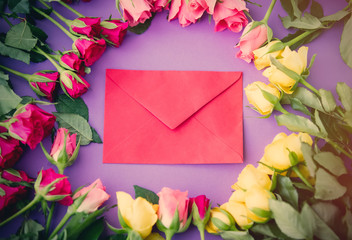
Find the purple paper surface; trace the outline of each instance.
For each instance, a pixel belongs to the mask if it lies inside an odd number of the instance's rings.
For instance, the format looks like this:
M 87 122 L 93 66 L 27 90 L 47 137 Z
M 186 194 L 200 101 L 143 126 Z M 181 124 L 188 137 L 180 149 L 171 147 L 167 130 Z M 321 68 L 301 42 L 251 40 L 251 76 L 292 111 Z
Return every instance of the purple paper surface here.
M 263 81 L 267 83 L 267 79 L 251 64 L 235 57 L 237 51 L 234 47 L 242 33 L 234 33 L 228 30 L 221 32 L 214 32 L 214 21 L 210 23 L 205 15 L 199 22 L 183 29 L 176 20 L 167 22 L 167 11 L 157 14 L 148 30 L 142 36 L 129 32 L 119 48 L 109 47 L 100 59 L 91 67 L 92 72 L 85 77 L 92 87 L 82 96 L 89 108 L 89 122 L 103 139 L 105 69 L 176 70 L 239 71 L 243 71 L 243 87 L 255 81 Z M 290 133 L 285 127 L 278 127 L 273 116 L 267 119 L 258 119 L 259 115 L 248 107 L 248 102 L 244 94 L 243 104 L 244 120 L 244 164 L 210 165 L 154 165 L 102 164 L 103 144 L 92 143 L 87 146 L 82 146 L 77 160 L 74 165 L 65 170 L 73 190 L 83 185 L 89 184 L 97 178 L 101 179 L 111 197 L 106 206 L 116 205 L 116 191 L 124 191 L 134 195 L 133 185 L 138 185 L 158 193 L 164 186 L 188 192 L 191 198 L 204 193 L 211 200 L 213 206 L 227 202 L 232 192 L 231 187 L 246 164 L 251 163 L 256 166 L 263 154 L 265 146 L 270 143 L 276 134 L 280 132 Z M 317 52 L 317 57 L 308 80 L 314 87 L 331 90 L 336 97 L 335 88 L 337 82 L 345 82 L 352 87 L 352 71 L 343 61 L 339 53 L 339 44 L 343 26 L 340 22 L 309 44 L 308 60 Z M 54 167 L 46 160 L 39 146 L 34 150 L 27 149 L 14 168 L 24 170 L 34 178 L 40 169 Z M 99 16 L 106 20 L 110 16 L 119 17 L 113 0 L 105 1 L 92 0 L 89 4 L 82 2 L 73 6 L 85 16 Z M 49 37 L 47 41 L 54 50 L 70 50 L 72 41 L 50 22 L 45 20 L 37 22 L 39 26 L 46 30 Z M 55 70 L 49 62 L 27 65 L 20 62 L 1 57 L 1 64 L 28 73 L 46 69 Z M 287 16 L 278 1 L 268 22 L 274 33 L 274 37 L 282 38 L 289 32 L 282 25 L 278 15 Z M 13 75 L 9 76 L 17 94 L 35 96 L 26 81 Z M 257 0 L 263 7 L 247 4 L 251 15 L 256 21 L 263 18 L 270 1 Z M 342 0 L 335 1 L 321 0 L 325 15 L 334 13 L 346 6 L 346 1 Z M 198 230 L 192 225 L 186 233 L 175 235 L 173 239 L 199 239 Z M 15 232 L 21 221 L 17 220 L 0 229 L 0 238 Z M 118 228 L 117 209 L 113 208 L 106 215 L 106 220 L 112 225 Z M 68 18 L 76 17 L 57 4 L 53 3 L 58 11 Z M 56 211 L 54 217 L 54 222 L 58 222 L 64 212 Z M 51 141 L 49 137 L 42 142 L 48 150 L 51 146 Z M 1 20 L 0 31 L 8 30 L 5 22 Z M 206 233 L 206 240 L 221 238 Z M 43 106 L 48 111 L 54 111 L 54 106 Z M 42 217 L 38 214 L 38 220 Z

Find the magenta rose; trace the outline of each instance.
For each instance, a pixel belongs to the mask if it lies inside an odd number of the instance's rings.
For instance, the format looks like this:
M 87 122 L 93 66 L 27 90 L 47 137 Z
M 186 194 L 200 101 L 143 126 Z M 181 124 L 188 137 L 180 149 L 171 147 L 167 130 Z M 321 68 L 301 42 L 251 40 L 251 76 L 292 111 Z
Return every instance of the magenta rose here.
M 51 150 L 50 155 L 56 162 L 60 159 L 58 158 L 61 157 L 68 158 L 64 161 L 62 162 L 66 162 L 72 157 L 73 153 L 76 148 L 76 135 L 78 134 L 72 134 L 70 135 L 67 129 L 63 128 L 59 128 L 57 131 Z M 63 152 L 66 151 L 66 154 Z
M 62 84 L 66 92 L 73 98 L 77 98 L 79 97 L 87 91 L 90 86 L 90 85 L 84 78 L 77 74 L 71 71 L 67 70 L 61 73 L 60 77 L 60 81 Z
M 127 31 L 128 25 L 128 23 L 115 19 L 111 19 L 113 20 L 108 20 L 102 21 L 101 26 L 102 30 L 101 35 L 102 35 L 115 47 L 119 47 Z
M 210 200 L 204 195 L 200 195 L 194 198 L 190 198 L 189 203 L 190 201 L 189 205 L 190 211 L 192 210 L 194 203 L 197 207 L 200 219 L 203 220 L 206 214 L 210 209 L 209 208 Z
M 63 54 L 59 61 L 60 65 L 69 70 L 76 71 L 79 75 L 83 76 L 87 73 L 85 73 L 85 69 L 84 62 L 80 59 L 78 55 L 73 52 L 68 52 L 68 53 Z
M 73 202 L 73 200 L 71 196 L 72 193 L 70 184 L 65 175 L 56 173 L 52 168 L 49 168 L 49 169 L 41 171 L 42 176 L 41 180 L 39 184 L 39 193 L 45 187 L 54 181 L 61 178 L 64 178 L 53 185 L 52 190 L 48 192 L 45 196 L 43 196 L 45 200 L 52 201 L 53 197 L 54 196 L 66 196 L 57 202 L 61 204 L 66 206 L 70 206 Z
M 229 29 L 234 32 L 238 32 L 242 31 L 243 27 L 248 24 L 248 20 L 243 11 L 245 10 L 248 11 L 245 1 L 241 0 L 224 0 L 217 3 L 214 11 L 213 18 L 215 22 L 215 31 L 222 31 L 226 29 Z
M 100 179 L 96 179 L 92 184 L 87 187 L 85 187 L 80 190 L 76 193 L 74 194 L 73 198 L 74 200 L 88 192 L 87 196 L 85 198 L 79 207 L 78 206 L 77 212 L 83 212 L 88 214 L 94 212 L 105 202 L 110 198 L 110 195 L 105 192 L 106 188 L 102 183 Z
M 178 18 L 181 26 L 184 27 L 196 22 L 203 15 L 204 11 L 208 9 L 209 7 L 206 1 L 204 0 L 175 0 L 171 2 L 171 4 L 168 21 L 169 20 L 170 21 L 176 18 Z
M 85 35 L 91 38 L 95 37 L 99 37 L 101 29 L 100 24 L 101 20 L 100 17 L 95 18 L 91 17 L 80 17 L 82 18 L 78 18 L 72 21 L 71 26 L 71 30 L 76 33 L 80 34 Z
M 27 144 L 33 150 L 37 145 L 39 143 L 46 137 L 50 134 L 52 129 L 54 126 L 56 118 L 55 116 L 43 110 L 37 106 L 33 104 L 27 104 L 21 109 L 17 111 L 13 117 L 14 122 L 10 125 L 9 130 L 10 135 L 14 135 L 20 138 L 22 143 Z
M 13 138 L 9 136 L 6 136 L 6 138 L 0 137 L 0 172 L 1 170 L 2 169 L 11 168 L 18 160 L 22 154 L 23 153 L 23 149 L 21 148 L 19 140 Z M 0 133 L 5 132 L 7 132 L 7 129 L 3 127 L 0 127 Z
M 48 100 L 52 102 L 53 100 L 53 94 L 55 90 L 56 86 L 56 82 L 58 79 L 60 74 L 57 72 L 36 72 L 38 73 L 34 73 L 34 75 L 38 75 L 46 78 L 52 82 L 30 82 L 32 88 L 35 88 L 40 94 L 38 95 L 44 95 Z
M 90 66 L 100 58 L 104 52 L 106 48 L 106 43 L 104 39 L 94 40 L 95 39 L 84 38 L 80 38 L 75 41 L 73 45 L 74 45 L 73 48 L 78 50 L 80 54 L 81 60 L 82 58 L 86 66 Z
M 235 56 L 244 60 L 249 63 L 255 58 L 254 57 L 253 51 L 257 49 L 264 43 L 267 41 L 267 26 L 263 24 L 260 25 L 250 31 L 249 31 L 253 23 L 249 23 L 246 27 L 243 32 L 243 33 L 239 42 L 236 46 L 236 48 L 240 48 L 240 51 Z
M 4 212 L 10 210 L 15 210 L 13 206 L 13 204 L 14 204 L 24 197 L 24 196 L 27 192 L 27 188 L 23 185 L 19 184 L 16 186 L 8 186 L 4 184 L 0 184 L 0 188 L 5 192 L 5 196 L 0 196 L 0 219 L 6 214 L 8 214 Z M 30 182 L 33 180 L 28 177 L 24 171 L 11 169 L 11 171 L 5 170 L 1 172 L 1 178 L 12 182 L 19 182 L 23 181 L 26 182 Z
M 131 26 L 132 27 L 144 22 L 152 16 L 151 12 L 152 10 L 152 6 L 148 0 L 132 0 L 134 1 L 128 0 L 121 0 L 119 1 L 123 14 L 123 18 L 127 20 L 130 27 Z

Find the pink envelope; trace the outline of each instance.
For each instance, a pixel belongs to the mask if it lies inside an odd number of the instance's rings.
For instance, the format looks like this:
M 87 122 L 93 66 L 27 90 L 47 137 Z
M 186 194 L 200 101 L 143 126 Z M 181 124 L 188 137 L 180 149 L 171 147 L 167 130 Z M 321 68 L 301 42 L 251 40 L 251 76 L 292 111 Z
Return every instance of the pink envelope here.
M 158 71 L 124 70 L 107 69 L 106 75 L 104 134 L 103 163 L 173 164 L 200 164 L 239 163 L 243 161 L 243 132 L 242 109 L 242 72 L 186 71 Z

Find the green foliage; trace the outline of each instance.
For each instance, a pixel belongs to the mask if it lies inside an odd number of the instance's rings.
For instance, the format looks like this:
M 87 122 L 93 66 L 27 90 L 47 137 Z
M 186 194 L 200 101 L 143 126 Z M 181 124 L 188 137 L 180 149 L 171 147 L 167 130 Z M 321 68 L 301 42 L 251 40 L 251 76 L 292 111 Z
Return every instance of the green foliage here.
M 7 46 L 3 43 L 0 40 L 0 55 L 12 58 L 16 60 L 18 60 L 28 64 L 30 63 L 30 55 L 29 53 L 19 49 L 8 46 Z
M 230 240 L 234 239 L 239 240 L 254 240 L 254 238 L 250 235 L 248 231 L 226 231 L 222 233 L 221 234 L 222 239 L 226 240 Z
M 347 188 L 343 186 L 337 181 L 336 177 L 332 175 L 322 168 L 319 168 L 316 173 L 316 178 L 315 193 L 314 197 L 317 199 L 326 200 L 334 200 L 339 198 L 343 196 L 346 192 Z
M 20 23 L 11 27 L 11 29 L 7 32 L 5 40 L 5 44 L 8 46 L 20 49 L 27 51 L 30 51 L 36 46 L 37 42 L 37 38 L 33 37 L 31 30 L 26 21 L 24 21 Z
M 352 47 L 351 43 L 352 39 L 352 17 L 350 17 L 348 21 L 345 23 L 343 31 L 341 36 L 340 49 L 340 53 L 345 63 L 351 68 L 352 68 Z
M 135 194 L 135 198 L 141 197 L 146 199 L 149 202 L 153 204 L 158 204 L 159 200 L 159 198 L 157 194 L 156 194 L 152 191 L 141 187 L 136 185 L 134 185 Z
M 29 1 L 30 0 L 9 0 L 8 2 L 8 6 L 11 11 L 15 13 L 29 13 L 30 6 Z
M 290 204 L 296 209 L 298 209 L 298 193 L 296 189 L 294 187 L 290 178 L 285 176 L 279 175 L 277 175 L 277 182 L 276 191 L 281 197 L 281 198 Z
M 3 115 L 7 113 L 16 108 L 21 101 L 22 99 L 9 87 L 4 85 L 0 85 L 0 115 Z
M 153 19 L 155 15 L 155 13 L 153 13 L 152 16 L 143 23 L 139 23 L 139 24 L 133 27 L 128 27 L 128 29 L 129 31 L 134 33 L 137 34 L 141 34 L 145 32 L 150 26 Z

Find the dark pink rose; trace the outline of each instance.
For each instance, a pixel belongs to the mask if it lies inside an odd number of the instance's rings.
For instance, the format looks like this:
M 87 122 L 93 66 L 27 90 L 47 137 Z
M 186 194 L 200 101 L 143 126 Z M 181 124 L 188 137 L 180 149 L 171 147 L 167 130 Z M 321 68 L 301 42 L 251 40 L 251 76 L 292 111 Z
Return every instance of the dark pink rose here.
M 39 95 L 43 94 L 48 100 L 52 102 L 53 100 L 53 94 L 55 90 L 56 86 L 56 81 L 57 81 L 59 77 L 59 73 L 57 72 L 36 72 L 38 73 L 34 73 L 34 75 L 38 75 L 46 78 L 52 82 L 30 82 L 31 86 L 41 93 Z
M 47 196 L 49 196 L 68 195 L 62 199 L 62 200 L 57 201 L 61 204 L 66 206 L 70 206 L 73 202 L 73 200 L 71 196 L 72 192 L 71 190 L 71 186 L 67 178 L 65 178 L 55 183 L 53 189 L 47 193 Z M 42 172 L 42 177 L 41 181 L 39 185 L 39 189 L 41 189 L 45 187 L 51 183 L 55 180 L 61 178 L 66 177 L 65 175 L 59 174 L 55 172 L 52 168 L 48 168 L 50 169 L 40 171 Z
M 128 0 L 120 0 L 119 2 L 122 10 L 124 19 L 126 19 L 131 27 L 138 25 L 139 23 L 143 23 L 152 16 L 151 12 L 152 10 L 152 6 L 148 0 L 132 0 L 134 1 Z
M 21 142 L 28 145 L 33 150 L 37 145 L 39 143 L 46 137 L 50 134 L 55 122 L 56 118 L 55 116 L 41 109 L 33 104 L 27 104 L 14 115 L 12 119 L 17 120 L 11 124 L 9 128 L 9 133 L 16 135 L 21 138 Z
M 243 11 L 245 10 L 248 11 L 245 1 L 241 0 L 223 0 L 225 1 L 218 2 L 215 6 L 214 15 L 213 13 L 213 18 L 215 22 L 215 31 L 222 31 L 226 29 L 229 29 L 234 32 L 238 32 L 242 31 L 243 27 L 248 24 L 248 20 Z
M 69 70 L 76 71 L 79 75 L 83 76 L 87 73 L 85 73 L 85 69 L 84 62 L 80 59 L 78 55 L 73 52 L 69 52 L 62 55 L 62 56 L 59 61 L 60 65 Z
M 79 97 L 87 91 L 90 86 L 90 85 L 84 78 L 77 74 L 71 71 L 67 70 L 61 73 L 60 78 L 61 83 L 62 83 L 65 90 L 72 98 L 77 98 Z
M 191 24 L 196 22 L 203 15 L 204 11 L 208 9 L 209 7 L 206 1 L 204 0 L 175 0 L 171 2 L 171 4 L 168 21 L 169 20 L 170 21 L 176 18 L 178 18 L 179 22 L 182 27 L 185 27 Z
M 101 23 L 102 30 L 101 34 L 108 40 L 112 43 L 114 47 L 119 47 L 127 31 L 128 26 L 128 22 L 120 22 L 122 21 L 115 19 L 111 19 L 113 20 L 106 20 Z
M 194 203 L 195 203 L 198 209 L 198 212 L 201 220 L 203 220 L 205 216 L 205 215 L 209 209 L 209 205 L 210 201 L 205 195 L 200 195 L 194 198 L 190 198 L 189 211 L 191 212 Z
M 67 157 L 66 161 L 62 161 L 65 162 L 72 157 L 73 153 L 76 148 L 76 135 L 78 134 L 69 134 L 68 130 L 64 128 L 59 128 L 57 131 L 56 136 L 53 143 L 50 154 L 51 157 L 57 162 L 61 152 L 65 150 L 67 155 L 63 154 L 63 156 Z M 66 140 L 65 142 L 65 138 L 66 136 Z
M 18 160 L 22 154 L 23 150 L 20 145 L 19 141 L 9 136 L 5 139 L 1 137 L 0 138 L 0 147 L 1 151 L 0 156 L 0 169 L 4 169 L 13 167 L 13 166 Z
M 95 39 L 83 38 L 79 38 L 74 42 L 74 46 L 73 47 L 79 51 L 81 59 L 83 59 L 84 62 L 86 66 L 90 66 L 101 57 L 104 52 L 106 48 L 106 43 L 104 39 L 94 40 Z
M 84 17 L 82 18 L 78 18 L 72 21 L 71 26 L 72 31 L 79 34 L 85 35 L 91 38 L 94 37 L 99 37 L 100 35 L 101 30 L 100 23 L 101 19 L 99 17 L 97 18 L 88 17 Z
M 264 43 L 267 41 L 267 28 L 268 27 L 263 24 L 260 25 L 250 31 L 249 31 L 252 25 L 252 21 L 251 23 L 247 25 L 243 32 L 243 33 L 239 42 L 236 46 L 236 48 L 240 48 L 240 51 L 235 56 L 244 60 L 249 63 L 254 59 L 254 56 L 253 51 L 257 49 Z

